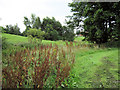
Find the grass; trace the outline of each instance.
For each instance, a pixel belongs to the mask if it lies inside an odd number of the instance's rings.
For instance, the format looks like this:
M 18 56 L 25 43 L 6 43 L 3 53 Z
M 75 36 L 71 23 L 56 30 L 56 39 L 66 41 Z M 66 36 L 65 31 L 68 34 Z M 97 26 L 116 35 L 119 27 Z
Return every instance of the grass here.
M 15 35 L 10 34 L 2 33 L 2 37 L 8 38 L 7 39 L 7 41 L 8 43 L 16 45 L 24 43 L 28 43 L 28 38 L 26 37 Z
M 76 54 L 76 61 L 75 66 L 73 70 L 76 74 L 79 79 L 77 81 L 78 87 L 81 88 L 94 88 L 92 87 L 96 88 L 96 87 L 98 88 L 103 87 L 100 85 L 104 85 L 102 86 L 108 88 L 112 88 L 114 84 L 106 86 L 108 85 L 105 84 L 110 82 L 115 84 L 114 87 L 119 87 L 118 86 L 116 82 L 116 84 L 113 82 L 118 80 L 118 72 L 114 72 L 118 70 L 118 54 L 117 56 L 118 51 L 117 49 L 107 50 L 109 49 L 103 50 L 92 50 L 94 49 L 90 50 L 90 49 L 86 51 L 86 48 L 84 51 L 84 49 L 80 51 L 77 51 Z M 112 80 L 112 78 L 108 80 L 107 78 L 109 77 L 112 76 L 113 78 Z M 107 63 L 108 62 L 110 63 Z
M 21 36 L 10 34 L 2 33 L 2 37 L 6 37 L 7 38 L 7 42 L 11 44 L 18 45 L 25 43 L 28 43 L 28 37 Z M 58 41 L 42 40 L 42 43 L 45 44 L 51 44 L 49 43 L 60 45 L 65 45 L 65 41 L 60 40 Z M 84 42 L 81 40 L 85 38 L 83 37 L 76 37 L 75 40 L 76 42 L 83 43 L 87 43 L 89 42 Z
M 71 82 L 72 84 L 75 83 L 75 87 L 82 88 L 103 88 L 101 87 L 110 88 L 114 88 L 118 87 L 118 54 L 118 49 L 116 48 L 103 48 L 105 49 L 97 48 L 88 48 L 87 46 L 85 47 L 76 47 L 78 46 L 74 47 L 74 52 L 76 57 L 75 58 L 76 61 L 75 62 L 74 68 L 72 70 L 72 74 L 74 74 L 74 77 Z M 29 38 L 20 36 L 8 34 L 3 33 L 2 36 L 8 38 L 7 41 L 7 42 L 12 44 L 17 45 L 25 43 L 28 43 L 28 39 Z M 65 47 L 65 41 L 57 41 L 43 40 L 42 43 L 45 44 L 50 44 L 50 43 L 59 45 L 60 46 Z M 86 41 L 84 42 L 81 40 L 85 37 L 76 37 L 75 40 L 76 44 L 76 45 L 83 44 L 88 44 L 90 43 Z M 75 43 L 73 43 L 74 44 L 75 46 Z
M 18 45 L 25 43 L 28 43 L 28 37 L 26 37 L 15 35 L 10 34 L 2 33 L 2 37 L 6 37 L 7 38 L 7 42 L 11 44 Z M 53 41 L 47 40 L 43 40 L 42 43 L 44 44 L 48 44 L 52 43 L 53 44 L 57 44 L 62 45 L 60 44 L 64 45 L 66 43 L 60 40 L 61 41 Z

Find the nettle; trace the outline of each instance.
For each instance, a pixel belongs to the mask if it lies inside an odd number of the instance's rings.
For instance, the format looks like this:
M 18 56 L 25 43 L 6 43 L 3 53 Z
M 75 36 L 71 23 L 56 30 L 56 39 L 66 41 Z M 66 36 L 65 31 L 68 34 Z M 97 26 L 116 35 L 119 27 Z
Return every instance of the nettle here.
M 9 60 L 7 64 L 3 64 L 3 68 L 2 73 L 3 77 L 2 86 L 4 88 L 56 88 L 61 87 L 61 83 L 68 77 L 72 66 L 73 66 L 75 59 L 75 57 L 71 48 L 70 47 L 60 48 L 56 45 L 49 44 L 51 45 L 42 45 L 38 47 L 34 47 L 34 49 L 26 49 L 19 51 L 14 54 L 10 55 L 8 59 Z

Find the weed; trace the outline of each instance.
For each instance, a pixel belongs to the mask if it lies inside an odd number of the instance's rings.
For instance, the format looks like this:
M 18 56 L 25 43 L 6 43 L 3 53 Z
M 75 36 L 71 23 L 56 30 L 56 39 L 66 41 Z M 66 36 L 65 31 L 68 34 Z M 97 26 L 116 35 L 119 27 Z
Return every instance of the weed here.
M 25 49 L 20 51 L 16 51 L 16 53 L 11 54 L 8 58 L 7 56 L 8 62 L 9 63 L 4 64 L 4 67 L 2 71 L 3 73 L 3 83 L 2 87 L 5 88 L 23 88 L 27 87 L 36 88 L 42 88 L 46 87 L 51 88 L 56 88 L 59 86 L 61 86 L 61 84 L 64 80 L 64 79 L 68 77 L 71 69 L 72 64 L 74 63 L 75 57 L 73 54 L 72 50 L 69 48 L 67 48 L 69 52 L 65 51 L 61 48 L 60 48 L 56 45 L 53 46 L 52 44 L 48 45 L 42 45 L 38 47 L 36 46 L 35 45 L 34 49 Z M 70 57 L 71 56 L 73 57 Z M 50 81 L 51 80 L 53 81 Z

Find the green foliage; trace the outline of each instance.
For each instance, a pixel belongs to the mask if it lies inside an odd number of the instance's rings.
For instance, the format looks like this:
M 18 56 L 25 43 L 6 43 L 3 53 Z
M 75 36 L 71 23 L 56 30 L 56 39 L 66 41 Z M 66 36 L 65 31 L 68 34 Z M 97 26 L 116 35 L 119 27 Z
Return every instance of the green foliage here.
M 77 35 L 81 34 L 80 30 L 76 32 Z
M 0 27 L 0 32 L 4 33 L 5 32 L 5 28 L 1 26 Z
M 46 40 L 59 40 L 59 35 L 57 31 L 51 26 L 53 25 L 48 24 L 47 25 L 44 30 L 46 34 L 45 37 Z
M 85 37 L 85 39 L 94 43 L 94 42 L 98 44 L 104 43 L 108 42 L 112 40 L 113 41 L 118 40 L 119 30 L 118 28 L 120 27 L 119 24 L 120 21 L 119 16 L 120 10 L 119 6 L 120 2 L 112 3 L 114 2 L 106 2 L 108 3 L 104 2 L 105 3 L 97 2 L 90 3 L 88 2 L 74 2 L 74 1 L 68 5 L 73 8 L 70 10 L 73 12 L 73 16 L 69 17 L 71 18 L 69 22 L 67 23 L 74 26 L 72 27 L 80 27 L 80 23 L 83 22 L 84 22 L 83 29 L 84 27 L 84 32 L 82 33 Z
M 24 24 L 26 27 L 25 32 L 24 30 L 23 35 L 27 36 L 25 35 L 28 35 L 26 33 L 30 28 L 35 29 L 33 28 L 38 29 L 42 28 L 41 27 L 41 23 L 40 18 L 35 16 L 35 14 L 31 14 L 31 18 L 29 19 L 26 17 L 24 17 Z
M 39 45 L 42 41 L 44 37 L 42 37 L 46 34 L 45 33 L 44 31 L 41 31 L 41 29 L 30 29 L 27 31 L 28 41 L 31 43 L 39 43 Z
M 31 29 L 27 31 L 27 35 L 32 35 L 34 37 L 38 38 L 43 39 L 43 35 L 46 33 L 43 31 L 40 30 L 42 29 Z
M 75 35 L 73 29 L 69 28 L 70 27 L 63 26 L 63 30 L 64 30 L 63 34 L 63 38 L 62 36 L 63 40 L 71 41 L 75 41 L 74 40 Z
M 30 20 L 26 17 L 24 17 L 24 25 L 26 26 L 26 30 L 27 30 L 32 27 L 29 25 L 31 24 Z
M 28 32 L 30 28 L 35 29 L 40 29 L 46 33 L 43 37 L 44 37 L 45 40 L 53 40 L 51 41 L 56 40 L 54 41 L 59 40 L 64 40 L 73 41 L 74 39 L 74 32 L 73 31 L 74 29 L 69 27 L 69 30 L 68 28 L 67 32 L 65 30 L 61 23 L 58 21 L 53 17 L 51 18 L 47 17 L 43 19 L 42 24 L 39 17 L 37 17 L 33 14 L 31 14 L 31 19 L 29 19 L 26 17 L 24 17 L 24 25 L 26 26 L 26 30 L 22 33 L 24 36 L 27 36 L 27 32 Z M 73 30 L 70 30 L 71 29 Z M 68 35 L 67 33 L 68 32 Z
M 63 31 L 61 23 L 58 21 L 57 22 L 53 16 L 52 19 L 48 17 L 47 17 L 43 19 L 42 26 L 42 30 L 46 32 L 47 33 L 45 37 L 45 39 L 50 40 L 58 40 L 62 39 L 62 35 Z
M 6 28 L 3 28 L 3 32 L 6 33 L 18 35 L 21 35 L 20 29 L 17 24 L 13 26 L 11 25 L 6 25 Z

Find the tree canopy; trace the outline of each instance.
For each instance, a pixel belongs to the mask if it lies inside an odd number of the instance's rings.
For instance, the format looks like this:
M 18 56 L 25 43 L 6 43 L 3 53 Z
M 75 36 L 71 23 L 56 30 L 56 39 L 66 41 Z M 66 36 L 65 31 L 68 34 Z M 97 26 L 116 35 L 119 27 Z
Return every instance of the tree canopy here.
M 118 40 L 119 31 L 120 23 L 120 6 L 119 8 L 120 2 L 74 2 L 74 1 L 68 5 L 70 6 L 68 7 L 72 7 L 71 12 L 72 10 L 73 14 L 74 15 L 70 16 L 70 19 L 68 23 L 69 24 L 73 25 L 75 27 L 79 27 L 77 28 L 81 27 L 80 23 L 82 22 L 84 23 L 83 28 L 84 28 L 84 32 L 81 33 L 85 36 L 85 40 L 86 40 L 97 43 L 98 44 L 99 44 L 111 41 L 112 40 Z
M 51 18 L 47 17 L 43 19 L 42 26 L 42 30 L 46 32 L 47 33 L 45 37 L 47 40 L 58 40 L 62 39 L 62 33 L 63 31 L 61 23 L 59 21 L 55 21 L 57 20 L 53 17 Z
M 26 30 L 29 30 L 29 28 L 33 28 L 40 29 L 41 27 L 41 22 L 39 17 L 35 17 L 37 16 L 35 14 L 31 14 L 31 18 L 29 19 L 26 17 L 24 17 L 24 25 L 26 26 Z
M 20 35 L 21 34 L 20 29 L 17 24 L 13 26 L 11 25 L 6 25 L 5 29 L 4 27 L 2 27 L 2 31 L 3 33 L 7 33 L 11 34 Z
M 26 27 L 26 29 L 23 33 L 23 35 L 27 36 L 27 32 L 31 29 L 36 29 L 36 30 L 40 29 L 46 33 L 43 35 L 44 39 L 49 40 L 64 40 L 73 41 L 74 39 L 74 35 L 75 37 L 74 33 L 74 29 L 73 29 L 69 27 L 70 28 L 65 29 L 63 25 L 62 27 L 62 24 L 53 17 L 51 18 L 47 17 L 42 20 L 42 22 L 41 22 L 39 17 L 37 17 L 33 14 L 31 14 L 31 18 L 29 19 L 26 17 L 24 17 L 24 24 Z

